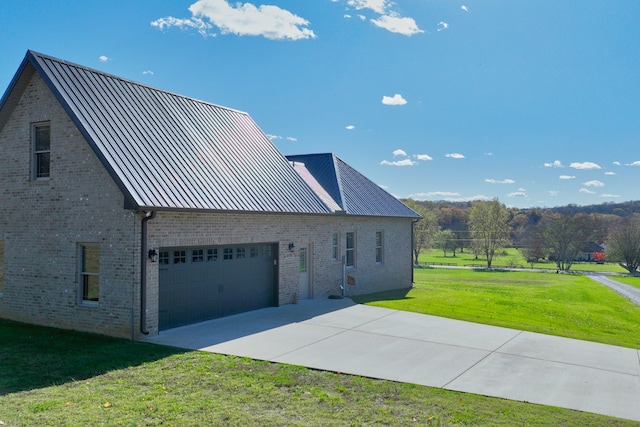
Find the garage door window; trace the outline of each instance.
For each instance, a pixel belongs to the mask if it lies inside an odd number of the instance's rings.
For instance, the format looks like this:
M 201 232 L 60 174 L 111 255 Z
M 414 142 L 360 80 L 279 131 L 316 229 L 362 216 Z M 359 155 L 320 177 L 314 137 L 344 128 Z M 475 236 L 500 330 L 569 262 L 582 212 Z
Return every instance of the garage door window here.
M 186 251 L 184 250 L 178 250 L 173 252 L 174 254 L 174 264 L 177 264 L 186 263 Z
M 202 249 L 194 249 L 192 252 L 192 262 L 203 262 L 204 258 L 204 250 Z
M 236 248 L 236 258 L 239 259 L 244 259 L 246 255 L 246 248 L 241 247 L 237 247 L 239 248 Z
M 170 256 L 169 251 L 160 251 L 158 260 L 160 265 L 168 265 L 170 261 Z
M 233 248 L 224 248 L 223 257 L 224 260 L 229 260 L 233 259 Z
M 207 261 L 217 261 L 218 259 L 218 249 L 216 248 L 212 248 L 207 250 Z

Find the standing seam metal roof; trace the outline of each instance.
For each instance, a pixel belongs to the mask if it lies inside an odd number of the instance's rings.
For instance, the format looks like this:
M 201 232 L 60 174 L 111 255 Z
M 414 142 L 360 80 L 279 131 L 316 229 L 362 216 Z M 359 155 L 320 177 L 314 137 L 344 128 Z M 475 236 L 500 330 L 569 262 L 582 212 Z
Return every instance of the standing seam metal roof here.
M 306 169 L 324 189 L 340 206 L 345 213 L 351 215 L 401 217 L 420 218 L 419 214 L 414 211 L 395 197 L 384 190 L 336 156 L 330 153 L 322 154 L 292 155 L 286 156 L 290 161 L 303 163 Z
M 125 208 L 140 210 L 197 210 L 319 214 L 342 213 L 353 215 L 382 216 L 419 218 L 418 214 L 332 154 L 289 156 L 290 161 L 306 164 L 296 168 L 278 151 L 247 113 L 167 92 L 29 50 L 0 102 L 0 129 L 4 126 L 34 73 L 39 73 L 125 195 Z
M 85 137 L 132 205 L 138 209 L 180 209 L 296 213 L 331 213 L 330 209 L 321 201 L 246 113 L 170 93 L 37 53 L 28 51 L 19 73 L 30 65 L 38 71 Z

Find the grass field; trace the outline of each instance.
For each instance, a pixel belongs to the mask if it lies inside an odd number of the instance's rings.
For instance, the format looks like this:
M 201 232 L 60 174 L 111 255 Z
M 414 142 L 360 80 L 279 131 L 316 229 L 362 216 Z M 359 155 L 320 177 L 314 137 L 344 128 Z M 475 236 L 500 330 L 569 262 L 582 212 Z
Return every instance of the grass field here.
M 473 253 L 468 250 L 463 253 L 457 252 L 455 257 L 449 252 L 444 256 L 442 250 L 430 249 L 420 253 L 419 260 L 419 264 L 454 264 L 460 266 L 471 265 L 482 266 L 486 266 L 486 259 L 479 257 L 477 260 Z M 539 262 L 530 264 L 518 249 L 509 248 L 504 250 L 504 256 L 502 253 L 493 259 L 493 266 L 498 267 L 529 268 L 555 270 L 556 266 L 554 262 Z M 571 270 L 576 271 L 612 272 L 621 273 L 627 273 L 627 271 L 615 263 L 611 263 L 599 264 L 591 262 L 580 262 L 572 265 Z
M 401 383 L 377 380 L 201 352 L 187 352 L 167 347 L 21 324 L 0 320 L 0 425 L 5 426 L 345 426 L 534 426 L 638 426 L 633 422 L 585 413 Z
M 415 283 L 413 289 L 406 291 L 396 291 L 354 298 L 358 302 L 396 309 L 440 316 L 536 332 L 640 349 L 640 308 L 611 290 L 584 276 L 534 272 L 509 272 L 476 270 L 427 268 L 415 270 Z
M 626 276 L 626 277 L 617 276 L 611 278 L 613 279 L 621 282 L 635 287 L 640 289 L 640 276 L 632 276 L 634 277 Z

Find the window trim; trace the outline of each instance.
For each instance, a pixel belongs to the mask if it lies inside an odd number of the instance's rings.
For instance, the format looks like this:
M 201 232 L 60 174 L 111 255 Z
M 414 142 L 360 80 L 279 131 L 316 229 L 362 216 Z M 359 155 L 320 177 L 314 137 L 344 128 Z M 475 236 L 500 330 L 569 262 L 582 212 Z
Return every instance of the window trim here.
M 357 247 L 356 232 L 345 232 L 345 266 L 350 269 L 356 267 L 356 245 Z M 349 241 L 351 238 L 351 246 L 349 246 Z M 351 264 L 349 261 L 350 256 L 351 254 Z
M 31 180 L 37 182 L 47 181 L 50 179 L 51 171 L 51 126 L 50 122 L 47 121 L 43 122 L 31 123 Z M 48 134 L 49 138 L 48 145 L 46 150 L 38 149 L 38 130 L 48 128 Z M 40 161 L 42 155 L 48 157 L 48 163 L 46 166 L 46 175 L 40 175 L 40 167 L 41 163 Z
M 96 242 L 82 242 L 77 244 L 78 264 L 78 296 L 79 304 L 85 306 L 98 306 L 100 302 L 100 293 L 101 289 L 100 282 L 100 245 Z M 97 265 L 97 271 L 85 271 L 86 259 L 85 250 L 90 247 L 96 249 L 98 258 Z M 92 277 L 97 277 L 97 291 L 98 295 L 96 299 L 91 299 L 87 298 L 88 294 L 87 287 L 87 283 L 85 279 L 87 280 Z
M 376 265 L 384 265 L 384 231 L 375 231 L 375 261 Z
M 332 261 L 339 261 L 340 259 L 340 246 L 339 244 L 340 240 L 340 236 L 338 232 L 333 232 L 332 235 L 331 251 Z

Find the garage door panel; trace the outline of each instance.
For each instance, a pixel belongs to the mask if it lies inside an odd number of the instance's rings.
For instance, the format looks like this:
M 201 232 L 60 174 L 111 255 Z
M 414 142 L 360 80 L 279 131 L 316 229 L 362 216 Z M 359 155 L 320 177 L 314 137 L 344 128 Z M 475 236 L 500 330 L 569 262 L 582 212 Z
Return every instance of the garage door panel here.
M 214 318 L 275 305 L 276 301 L 276 289 L 274 257 L 277 252 L 275 246 L 270 244 L 208 247 L 204 248 L 170 248 L 161 250 L 159 290 L 160 302 L 160 330 Z

